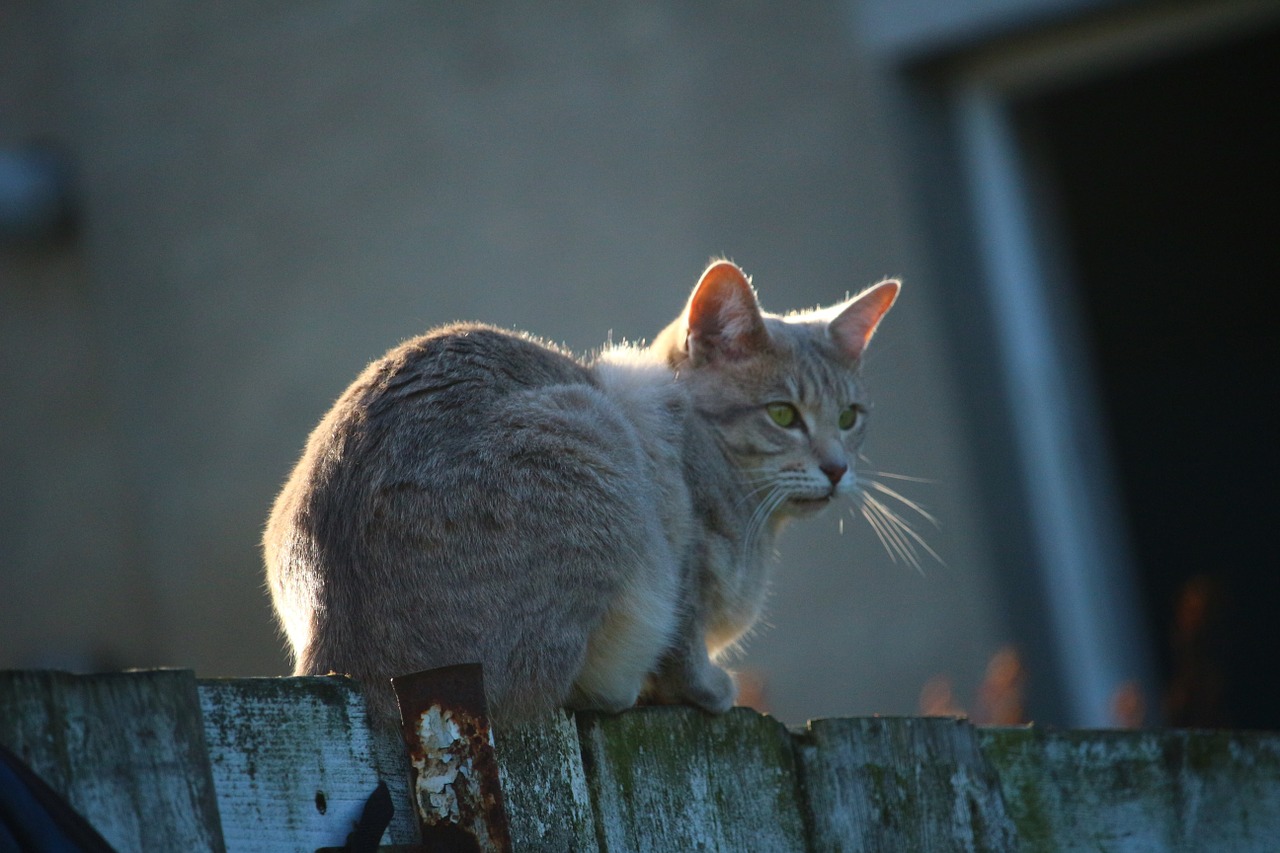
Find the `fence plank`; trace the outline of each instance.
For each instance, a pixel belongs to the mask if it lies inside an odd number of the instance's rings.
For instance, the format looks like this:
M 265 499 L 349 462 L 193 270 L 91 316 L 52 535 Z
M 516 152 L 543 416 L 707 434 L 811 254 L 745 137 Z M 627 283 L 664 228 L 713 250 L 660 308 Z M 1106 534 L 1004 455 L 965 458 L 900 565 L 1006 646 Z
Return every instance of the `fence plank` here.
M 816 851 L 928 850 L 933 851 L 1008 851 L 1017 849 L 1016 831 L 1004 807 L 998 780 L 979 750 L 973 729 L 966 721 L 948 718 L 856 718 L 814 720 L 796 739 Z
M 1280 843 L 1280 740 L 1276 733 L 1169 730 L 1119 731 L 1049 731 L 1034 729 L 980 729 L 979 738 L 984 753 L 999 774 L 1006 802 L 1026 851 L 1274 851 Z
M 516 851 L 815 850 L 1271 851 L 1280 835 L 1280 734 L 1256 732 L 975 730 L 961 721 L 934 718 L 822 720 L 793 735 L 774 720 L 742 709 L 714 718 L 687 708 L 641 708 L 617 716 L 556 714 L 527 727 L 493 731 Z M 340 846 L 379 780 L 389 785 L 398 812 L 385 841 L 412 844 L 416 836 L 403 746 L 396 732 L 370 729 L 360 693 L 342 677 L 196 681 L 189 671 L 154 671 L 81 676 L 52 672 L 0 672 L 0 740 L 28 763 L 119 849 L 294 850 Z
M 542 719 L 514 727 L 495 726 L 493 730 L 500 769 L 500 775 L 514 847 L 517 852 L 542 851 L 551 853 L 598 853 L 596 829 L 580 752 L 578 732 L 572 718 L 558 710 Z
M 209 746 L 209 758 L 220 806 L 227 849 L 232 853 L 244 851 L 312 851 L 325 846 L 342 846 L 379 780 L 387 782 L 396 812 L 383 842 L 400 844 L 416 842 L 416 824 L 408 789 L 408 765 L 400 737 L 394 730 L 370 727 L 363 698 L 352 682 L 343 677 L 303 677 L 201 680 L 199 690 Z
M 0 740 L 69 801 L 113 846 L 120 850 L 224 850 L 217 801 L 207 756 L 195 677 L 184 669 L 74 676 L 59 672 L 0 672 Z
M 715 718 L 689 708 L 650 707 L 632 710 L 617 716 L 579 713 L 578 722 L 584 764 L 602 850 L 610 853 L 685 850 L 722 851 L 802 851 L 808 849 L 801 809 L 790 735 L 777 720 L 740 708 Z

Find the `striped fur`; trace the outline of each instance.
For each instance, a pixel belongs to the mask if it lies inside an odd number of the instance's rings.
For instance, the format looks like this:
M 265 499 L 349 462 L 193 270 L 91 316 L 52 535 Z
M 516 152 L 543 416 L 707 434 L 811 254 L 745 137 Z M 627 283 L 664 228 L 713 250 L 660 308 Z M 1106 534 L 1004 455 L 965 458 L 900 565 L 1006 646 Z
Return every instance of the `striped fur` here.
M 779 317 L 762 312 L 750 284 L 737 267 L 722 260 L 706 269 L 682 315 L 646 348 L 611 348 L 592 360 L 579 359 L 527 336 L 475 324 L 446 326 L 396 347 L 361 373 L 319 424 L 271 512 L 264 540 L 268 585 L 300 674 L 344 672 L 365 682 L 375 711 L 386 720 L 395 715 L 387 678 L 448 663 L 482 662 L 491 711 L 497 719 L 515 720 L 561 705 L 619 710 L 641 701 L 692 704 L 717 713 L 730 707 L 736 694 L 731 675 L 712 661 L 756 623 L 764 601 L 774 537 L 788 518 L 809 515 L 856 489 L 853 461 L 864 430 L 865 401 L 856 374 L 863 350 L 899 288 L 887 281 L 832 309 Z

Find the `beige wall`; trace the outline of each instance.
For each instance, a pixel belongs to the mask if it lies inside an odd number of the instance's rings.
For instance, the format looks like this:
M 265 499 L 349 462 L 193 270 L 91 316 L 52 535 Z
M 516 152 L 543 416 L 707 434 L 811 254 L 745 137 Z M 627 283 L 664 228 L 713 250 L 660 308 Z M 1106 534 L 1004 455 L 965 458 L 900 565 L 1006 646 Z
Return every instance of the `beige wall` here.
M 904 487 L 943 521 L 926 535 L 948 562 L 919 573 L 890 561 L 863 522 L 829 516 L 790 531 L 769 619 L 741 664 L 762 673 L 772 707 L 786 720 L 831 714 L 913 712 L 924 681 L 945 672 L 970 696 L 987 660 L 1008 637 L 998 617 L 957 403 L 963 377 L 952 376 L 934 284 L 920 275 L 890 133 L 840 3 L 739 4 L 655 2 L 603 9 L 580 3 L 562 14 L 513 2 L 487 13 L 469 7 L 371 3 L 96 4 L 19 0 L 0 10 L 0 146 L 44 136 L 64 145 L 80 167 L 83 230 L 71 246 L 0 248 L 0 666 L 186 666 L 205 676 L 283 674 L 287 665 L 262 586 L 257 539 L 270 502 L 314 422 L 362 365 L 396 341 L 443 321 L 470 317 L 526 329 L 579 349 L 652 334 L 676 313 L 706 259 L 724 252 L 752 273 L 767 307 L 786 309 L 832 301 L 889 273 L 906 276 L 906 293 L 875 342 L 867 373 L 878 403 L 866 452 L 876 468 L 935 480 Z

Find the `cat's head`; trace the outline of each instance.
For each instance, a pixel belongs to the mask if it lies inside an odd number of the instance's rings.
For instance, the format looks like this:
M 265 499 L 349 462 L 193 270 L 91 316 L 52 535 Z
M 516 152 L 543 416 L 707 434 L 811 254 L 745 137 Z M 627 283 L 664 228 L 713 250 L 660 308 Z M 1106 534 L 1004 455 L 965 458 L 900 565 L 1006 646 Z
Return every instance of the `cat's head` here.
M 766 514 L 799 514 L 822 508 L 835 497 L 856 491 L 854 463 L 864 432 L 867 406 L 858 378 L 858 367 L 877 326 L 896 298 L 901 285 L 889 279 L 836 306 L 780 316 L 763 312 L 747 277 L 730 261 L 716 261 L 703 273 L 682 315 L 657 337 L 653 345 L 690 389 L 695 406 L 716 429 L 722 446 L 764 503 Z

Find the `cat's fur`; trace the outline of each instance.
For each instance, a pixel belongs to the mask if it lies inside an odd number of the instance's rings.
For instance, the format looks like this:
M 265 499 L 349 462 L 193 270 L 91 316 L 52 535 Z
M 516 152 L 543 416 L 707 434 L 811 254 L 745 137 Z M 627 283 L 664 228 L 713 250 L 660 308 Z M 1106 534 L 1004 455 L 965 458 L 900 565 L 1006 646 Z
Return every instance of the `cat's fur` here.
M 376 713 L 394 715 L 388 677 L 453 663 L 481 661 L 492 715 L 513 720 L 561 705 L 621 710 L 641 699 L 725 711 L 736 698 L 732 678 L 711 659 L 742 636 L 761 615 L 775 535 L 785 518 L 809 514 L 856 487 L 852 463 L 862 438 L 864 402 L 856 371 L 866 345 L 900 288 L 889 280 L 834 308 L 781 317 L 762 313 L 750 284 L 736 266 L 719 260 L 704 272 L 685 310 L 648 348 L 614 348 L 587 362 L 524 335 L 475 324 L 445 326 L 394 348 L 360 374 L 316 428 L 271 514 L 264 541 L 269 586 L 300 674 L 347 673 L 366 683 Z M 789 427 L 775 422 L 768 406 L 790 403 L 797 418 Z M 841 430 L 842 412 L 853 406 L 853 427 Z

